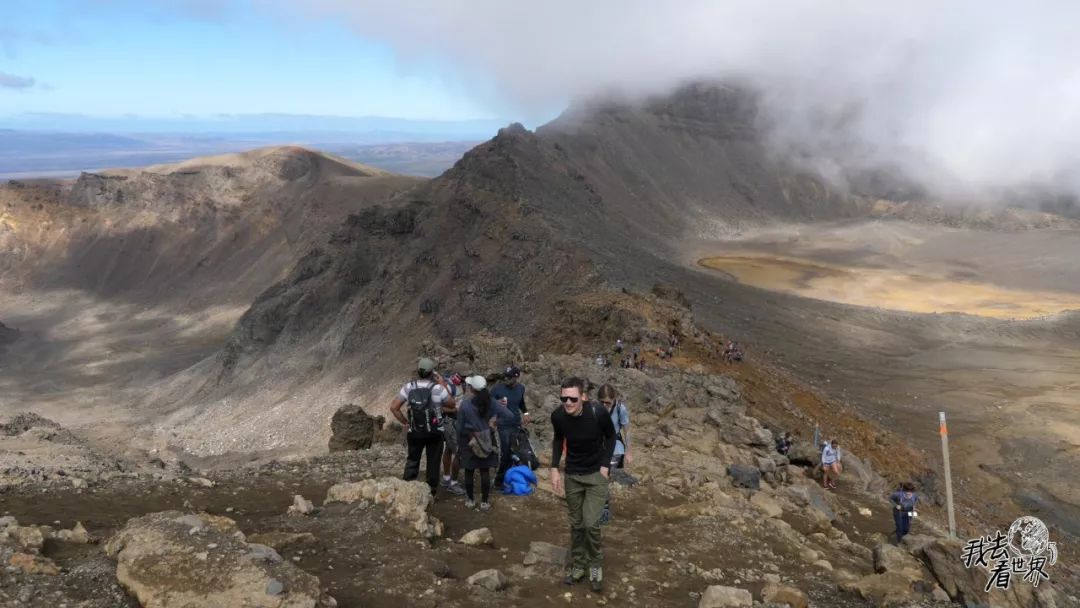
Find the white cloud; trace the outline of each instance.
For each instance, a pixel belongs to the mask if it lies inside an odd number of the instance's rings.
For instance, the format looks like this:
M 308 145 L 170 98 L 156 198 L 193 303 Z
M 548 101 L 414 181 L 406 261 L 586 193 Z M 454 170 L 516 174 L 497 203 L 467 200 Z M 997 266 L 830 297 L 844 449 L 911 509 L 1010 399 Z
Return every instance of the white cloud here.
M 764 91 L 778 144 L 797 145 L 845 164 L 874 162 L 901 167 L 940 187 L 964 190 L 1005 187 L 1033 181 L 1067 181 L 1080 192 L 1080 179 L 1074 175 L 1080 143 L 1080 37 L 1074 32 L 1080 20 L 1080 4 L 1069 1 L 850 2 L 817 0 L 728 1 L 694 0 L 667 3 L 639 0 L 512 2 L 501 0 L 304 0 L 261 0 L 263 5 L 293 16 L 341 20 L 363 37 L 388 43 L 403 63 L 422 62 L 448 66 L 451 74 L 527 116 L 579 97 L 613 89 L 639 94 L 659 93 L 689 78 L 741 78 Z

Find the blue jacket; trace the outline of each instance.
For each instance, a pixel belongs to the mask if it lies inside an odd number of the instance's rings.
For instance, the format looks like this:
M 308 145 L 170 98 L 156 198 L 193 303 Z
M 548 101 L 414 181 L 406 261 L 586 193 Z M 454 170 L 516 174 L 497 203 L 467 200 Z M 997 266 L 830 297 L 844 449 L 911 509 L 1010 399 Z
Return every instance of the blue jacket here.
M 531 494 L 533 490 L 532 485 L 537 484 L 537 479 L 534 473 L 528 466 L 522 465 L 511 467 L 505 474 L 503 490 L 503 494 L 523 496 Z

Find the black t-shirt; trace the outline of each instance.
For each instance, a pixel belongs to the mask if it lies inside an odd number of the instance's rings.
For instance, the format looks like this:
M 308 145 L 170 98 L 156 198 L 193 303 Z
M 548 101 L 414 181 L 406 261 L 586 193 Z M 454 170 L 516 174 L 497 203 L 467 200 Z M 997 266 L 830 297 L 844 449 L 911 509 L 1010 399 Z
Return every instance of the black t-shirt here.
M 602 407 L 592 402 L 584 404 L 580 416 L 570 416 L 561 406 L 550 415 L 554 433 L 552 459 L 552 467 L 557 468 L 561 460 L 565 440 L 566 452 L 566 474 L 585 475 L 597 472 L 603 466 L 609 466 L 615 447 L 615 429 L 610 416 Z

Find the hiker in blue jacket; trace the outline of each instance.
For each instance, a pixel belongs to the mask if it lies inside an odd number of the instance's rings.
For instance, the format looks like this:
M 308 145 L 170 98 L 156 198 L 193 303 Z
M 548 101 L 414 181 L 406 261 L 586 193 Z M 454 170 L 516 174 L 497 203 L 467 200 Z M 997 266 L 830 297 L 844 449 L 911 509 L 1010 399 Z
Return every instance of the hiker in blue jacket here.
M 897 545 L 901 542 L 904 536 L 910 532 L 911 521 L 914 516 L 918 498 L 914 491 L 914 485 L 910 482 L 904 482 L 900 488 L 890 496 L 890 501 L 893 506 L 893 512 L 897 541 Z

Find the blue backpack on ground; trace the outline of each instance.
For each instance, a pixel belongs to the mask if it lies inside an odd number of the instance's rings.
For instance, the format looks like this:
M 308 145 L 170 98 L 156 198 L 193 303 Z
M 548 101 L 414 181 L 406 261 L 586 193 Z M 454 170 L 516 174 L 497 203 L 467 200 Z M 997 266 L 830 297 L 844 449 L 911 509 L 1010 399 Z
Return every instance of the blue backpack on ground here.
M 506 472 L 502 492 L 508 495 L 526 496 L 531 494 L 533 490 L 532 485 L 537 484 L 537 478 L 531 468 L 525 465 L 519 465 L 511 468 Z

